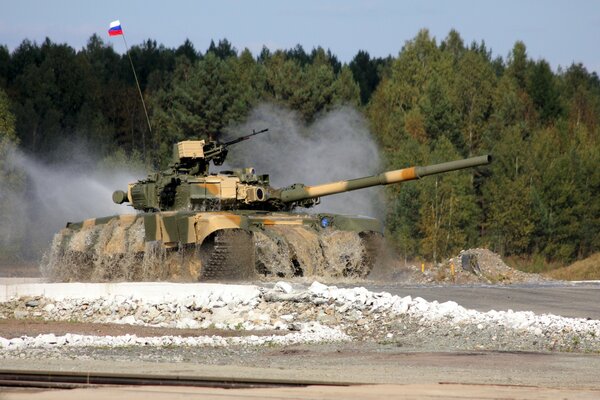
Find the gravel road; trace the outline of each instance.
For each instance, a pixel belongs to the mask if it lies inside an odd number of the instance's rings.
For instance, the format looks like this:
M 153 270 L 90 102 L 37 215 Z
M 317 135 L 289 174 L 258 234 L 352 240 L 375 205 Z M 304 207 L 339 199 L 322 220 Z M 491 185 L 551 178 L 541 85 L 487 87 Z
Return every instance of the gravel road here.
M 452 286 L 413 285 L 393 284 L 395 285 L 369 284 L 365 286 L 372 291 L 384 291 L 403 296 L 410 295 L 414 297 L 419 296 L 429 301 L 437 300 L 438 302 L 453 301 L 465 307 L 485 312 L 493 309 L 497 310 L 532 311 L 537 314 L 550 313 L 566 317 L 579 318 L 587 318 L 600 320 L 600 282 L 582 282 L 578 283 L 556 282 L 548 283 L 498 286 L 486 285 Z

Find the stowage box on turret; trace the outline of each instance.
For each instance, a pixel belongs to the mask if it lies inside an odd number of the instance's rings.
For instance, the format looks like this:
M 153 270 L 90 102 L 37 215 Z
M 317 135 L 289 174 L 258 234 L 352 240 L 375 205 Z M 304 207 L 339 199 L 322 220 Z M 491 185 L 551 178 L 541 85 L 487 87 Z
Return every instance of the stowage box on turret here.
M 229 147 L 265 130 L 222 144 L 214 141 L 194 140 L 180 142 L 174 145 L 172 164 L 164 171 L 151 174 L 146 178 L 131 184 L 126 189 L 113 192 L 113 201 L 118 204 L 130 204 L 138 213 L 85 220 L 77 223 L 70 223 L 56 235 L 42 268 L 46 275 L 56 280 L 98 281 L 115 280 L 168 280 L 185 281 L 233 279 L 252 279 L 262 276 L 284 278 L 297 276 L 366 277 L 372 269 L 380 249 L 383 228 L 380 222 L 373 218 L 325 213 L 312 214 L 297 212 L 297 208 L 308 208 L 318 204 L 320 197 L 379 185 L 385 185 L 418 179 L 430 175 L 488 164 L 492 159 L 488 155 L 422 167 L 412 167 L 361 178 L 310 186 L 297 183 L 285 188 L 274 188 L 269 185 L 269 175 L 258 175 L 252 167 L 211 173 L 208 164 L 223 165 Z

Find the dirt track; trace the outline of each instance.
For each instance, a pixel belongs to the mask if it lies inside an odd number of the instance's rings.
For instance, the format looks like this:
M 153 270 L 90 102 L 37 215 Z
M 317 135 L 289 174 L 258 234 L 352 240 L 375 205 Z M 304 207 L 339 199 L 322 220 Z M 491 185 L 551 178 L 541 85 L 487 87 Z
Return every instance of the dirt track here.
M 297 346 L 286 348 L 238 349 L 217 359 L 211 351 L 189 355 L 197 357 L 193 360 L 174 362 L 139 361 L 141 355 L 136 349 L 125 349 L 119 358 L 97 353 L 89 354 L 87 359 L 69 360 L 67 354 L 54 358 L 38 358 L 36 362 L 18 359 L 10 361 L 7 366 L 13 369 L 49 369 L 57 371 L 133 372 L 140 374 L 169 374 L 177 376 L 193 376 L 287 379 L 338 382 L 404 385 L 409 386 L 342 388 L 252 389 L 234 390 L 171 388 L 156 390 L 149 388 L 122 388 L 67 391 L 26 394 L 15 392 L 4 395 L 5 399 L 42 398 L 103 398 L 117 394 L 122 398 L 168 398 L 197 395 L 203 398 L 299 398 L 318 399 L 341 398 L 450 398 L 478 399 L 487 398 L 526 398 L 530 399 L 569 398 L 599 398 L 600 384 L 597 379 L 600 368 L 600 357 L 592 355 L 477 352 L 458 353 L 454 352 L 432 353 L 412 352 L 386 346 L 367 344 L 340 345 Z M 173 356 L 174 349 L 163 349 L 167 356 Z
M 393 294 L 419 296 L 429 301 L 436 300 L 440 302 L 452 300 L 465 307 L 481 311 L 513 309 L 515 311 L 532 311 L 538 314 L 550 313 L 567 317 L 600 319 L 600 282 L 578 283 L 556 282 L 537 284 L 523 284 L 502 286 L 480 285 L 467 285 L 457 286 L 453 285 L 439 286 L 426 285 L 380 284 L 366 284 L 367 289 L 374 291 L 387 291 Z
M 74 334 L 104 336 L 109 335 L 114 336 L 127 334 L 147 337 L 151 337 L 171 335 L 176 335 L 184 337 L 217 335 L 222 337 L 255 335 L 259 336 L 276 335 L 282 335 L 290 332 L 287 331 L 275 330 L 251 331 L 235 331 L 219 329 L 185 329 L 137 326 L 118 324 L 88 323 L 55 321 L 25 320 L 12 319 L 2 320 L 0 319 L 0 337 L 9 338 L 24 336 L 36 336 L 40 334 L 52 333 L 56 335 L 63 335 L 69 333 Z

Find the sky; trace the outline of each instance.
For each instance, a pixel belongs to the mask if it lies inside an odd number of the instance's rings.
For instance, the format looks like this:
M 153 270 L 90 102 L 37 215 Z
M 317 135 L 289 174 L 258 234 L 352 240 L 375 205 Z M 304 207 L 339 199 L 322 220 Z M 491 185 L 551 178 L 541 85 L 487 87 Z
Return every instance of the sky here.
M 256 56 L 264 45 L 272 50 L 292 48 L 299 43 L 308 51 L 317 46 L 329 49 L 343 62 L 349 62 L 360 49 L 375 57 L 396 56 L 406 41 L 414 38 L 420 29 L 425 28 L 439 41 L 443 40 L 451 29 L 457 30 L 466 43 L 485 41 L 487 48 L 492 50 L 494 56 L 506 58 L 517 39 L 526 43 L 528 56 L 534 60 L 546 59 L 555 71 L 558 66 L 567 67 L 573 63 L 581 63 L 590 71 L 600 72 L 600 0 L 547 1 L 523 0 L 486 1 L 482 0 L 415 0 L 411 1 L 377 0 L 309 0 L 297 1 L 271 0 L 164 1 L 144 0 L 105 0 L 92 2 L 79 0 L 22 0 L 16 1 L 0 0 L 0 44 L 5 45 L 12 51 L 26 38 L 40 43 L 48 36 L 53 42 L 66 43 L 80 50 L 92 34 L 97 33 L 120 53 L 126 49 L 121 39 L 108 37 L 107 31 L 109 22 L 120 19 L 129 45 L 141 44 L 148 37 L 168 47 L 178 47 L 189 37 L 197 50 L 204 52 L 212 40 L 226 38 L 239 50 L 249 48 Z

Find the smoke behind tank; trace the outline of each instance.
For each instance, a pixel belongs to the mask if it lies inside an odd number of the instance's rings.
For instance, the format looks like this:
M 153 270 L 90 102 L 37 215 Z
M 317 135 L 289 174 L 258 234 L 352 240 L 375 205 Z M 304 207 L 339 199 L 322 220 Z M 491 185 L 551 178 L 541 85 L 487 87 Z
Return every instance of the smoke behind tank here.
M 274 105 L 262 104 L 255 108 L 244 123 L 226 130 L 226 139 L 234 138 L 242 134 L 269 127 L 269 132 L 231 147 L 227 163 L 222 169 L 237 167 L 254 167 L 259 174 L 269 174 L 273 187 L 285 187 L 297 182 L 311 185 L 340 180 L 357 178 L 381 172 L 381 165 L 378 148 L 369 131 L 366 120 L 352 107 L 343 107 L 324 114 L 310 124 L 303 123 L 297 113 Z M 321 198 L 321 204 L 309 212 L 326 212 L 365 215 L 382 218 L 381 188 L 370 188 Z
M 20 250 L 19 258 L 30 260 L 36 259 L 48 248 L 54 234 L 64 227 L 68 221 L 79 221 L 84 219 L 133 212 L 132 209 L 116 205 L 111 200 L 112 192 L 117 188 L 126 187 L 127 183 L 135 180 L 144 175 L 142 171 L 130 172 L 117 167 L 109 169 L 99 169 L 91 156 L 81 148 L 71 148 L 71 152 L 80 154 L 83 160 L 71 160 L 58 164 L 49 164 L 39 161 L 12 147 L 5 158 L 5 167 L 19 172 L 22 176 L 24 191 L 19 192 L 3 186 L 0 193 L 2 198 L 14 198 L 20 201 L 4 202 L 5 207 L 0 208 L 0 221 L 7 222 L 0 225 L 0 244 L 11 245 Z M 18 236 L 10 233 L 15 231 L 19 232 Z

